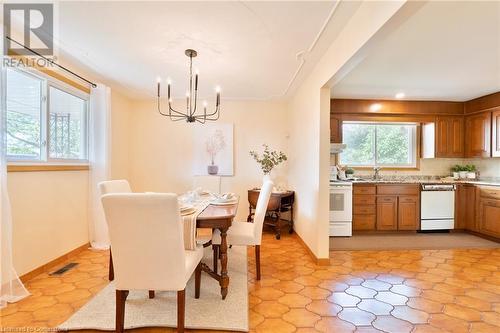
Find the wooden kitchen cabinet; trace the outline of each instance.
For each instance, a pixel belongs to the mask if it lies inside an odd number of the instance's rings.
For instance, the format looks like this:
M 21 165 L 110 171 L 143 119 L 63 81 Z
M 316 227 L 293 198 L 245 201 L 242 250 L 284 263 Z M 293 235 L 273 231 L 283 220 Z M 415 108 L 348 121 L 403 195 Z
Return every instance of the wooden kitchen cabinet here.
M 465 157 L 469 158 L 478 157 L 491 157 L 491 128 L 492 112 L 481 112 L 483 113 L 474 114 L 465 116 Z
M 464 157 L 464 140 L 465 136 L 464 129 L 464 120 L 462 116 L 439 116 L 436 118 L 435 133 L 435 157 L 440 158 L 451 158 Z
M 474 231 L 478 231 L 476 220 L 476 189 L 474 185 L 468 184 L 461 184 L 457 186 L 455 201 L 455 229 L 462 229 Z
M 369 184 L 355 184 L 353 187 L 353 231 L 374 231 L 376 224 L 376 205 L 375 198 L 376 190 L 375 185 Z
M 354 184 L 353 191 L 353 231 L 415 231 L 419 229 L 420 219 L 420 189 L 418 184 Z
M 417 196 L 398 196 L 398 230 L 418 230 L 418 223 L 420 219 L 420 208 L 419 201 Z
M 494 237 L 500 239 L 500 187 L 496 188 L 484 187 L 479 187 L 478 190 L 479 193 L 477 218 L 478 232 L 482 234 Z
M 500 108 L 497 110 L 492 112 L 492 157 L 500 157 Z
M 420 220 L 420 187 L 416 184 L 380 184 L 376 186 L 377 200 L 377 230 L 390 230 L 413 231 L 419 230 Z
M 342 122 L 340 118 L 331 115 L 330 118 L 330 142 L 333 143 L 342 143 Z
M 377 196 L 377 205 L 376 212 L 377 210 L 376 221 L 376 230 L 398 230 L 398 196 Z

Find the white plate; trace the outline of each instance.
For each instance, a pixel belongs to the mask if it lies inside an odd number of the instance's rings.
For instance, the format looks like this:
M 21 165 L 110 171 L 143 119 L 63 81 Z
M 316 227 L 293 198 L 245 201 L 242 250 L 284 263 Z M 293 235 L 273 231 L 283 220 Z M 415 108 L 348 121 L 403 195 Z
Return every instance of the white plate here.
M 209 204 L 222 206 L 227 205 L 232 205 L 237 203 L 239 201 L 235 199 L 232 199 L 228 201 L 220 201 L 216 200 L 209 202 L 211 203 Z

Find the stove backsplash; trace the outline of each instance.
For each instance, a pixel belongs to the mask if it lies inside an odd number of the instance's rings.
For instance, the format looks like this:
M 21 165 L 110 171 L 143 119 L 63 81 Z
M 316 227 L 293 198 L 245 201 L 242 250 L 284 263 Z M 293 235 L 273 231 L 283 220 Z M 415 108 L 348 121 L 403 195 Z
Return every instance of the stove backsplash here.
M 420 159 L 420 170 L 410 170 L 406 171 L 400 170 L 387 170 L 381 169 L 380 175 L 393 176 L 401 175 L 402 176 L 415 175 L 424 176 L 446 176 L 451 175 L 451 167 L 457 164 L 474 164 L 479 171 L 480 177 L 496 178 L 500 176 L 500 158 L 478 159 L 457 159 L 438 158 L 434 159 Z M 361 176 L 368 175 L 373 175 L 373 170 L 356 170 L 355 175 Z M 331 154 L 331 165 L 335 164 L 335 158 Z

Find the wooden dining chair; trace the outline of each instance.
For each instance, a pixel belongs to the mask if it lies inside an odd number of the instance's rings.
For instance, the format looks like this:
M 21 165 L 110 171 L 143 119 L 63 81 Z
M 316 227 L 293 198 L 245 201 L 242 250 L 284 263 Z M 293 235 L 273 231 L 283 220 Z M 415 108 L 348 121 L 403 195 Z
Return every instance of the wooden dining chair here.
M 262 231 L 267 208 L 268 204 L 274 184 L 270 181 L 265 181 L 261 188 L 259 197 L 257 203 L 253 223 L 249 222 L 237 222 L 232 224 L 227 233 L 227 242 L 231 245 L 236 245 L 255 246 L 256 268 L 257 280 L 260 280 L 261 276 L 260 265 L 260 248 L 262 237 Z M 219 230 L 214 230 L 212 241 L 214 256 L 214 271 L 217 271 L 217 262 L 220 250 L 221 239 Z
M 124 179 L 114 180 L 100 182 L 98 185 L 99 192 L 101 197 L 106 194 L 115 193 L 131 193 L 132 191 L 130 185 L 128 181 Z M 114 272 L 112 254 L 110 247 L 109 267 L 108 276 L 109 281 L 113 281 L 114 277 Z
M 203 247 L 199 246 L 193 251 L 184 250 L 184 241 L 183 228 L 181 222 L 177 195 L 168 193 L 117 193 L 103 195 L 101 199 L 108 225 L 114 260 L 116 297 L 116 332 L 124 332 L 125 305 L 129 290 L 146 290 L 177 291 L 177 332 L 184 332 L 185 304 L 185 290 L 187 282 L 195 271 L 195 298 L 199 298 L 200 294 L 201 272 L 201 260 L 203 256 Z

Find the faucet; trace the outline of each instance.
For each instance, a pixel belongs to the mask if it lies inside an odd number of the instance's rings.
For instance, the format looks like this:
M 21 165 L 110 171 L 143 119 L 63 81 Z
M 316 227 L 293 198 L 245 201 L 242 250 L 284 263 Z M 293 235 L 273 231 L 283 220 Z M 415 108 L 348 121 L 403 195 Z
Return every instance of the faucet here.
M 374 171 L 373 180 L 379 180 L 380 178 L 379 171 L 380 173 L 381 167 L 377 166 L 376 165 L 373 169 Z

